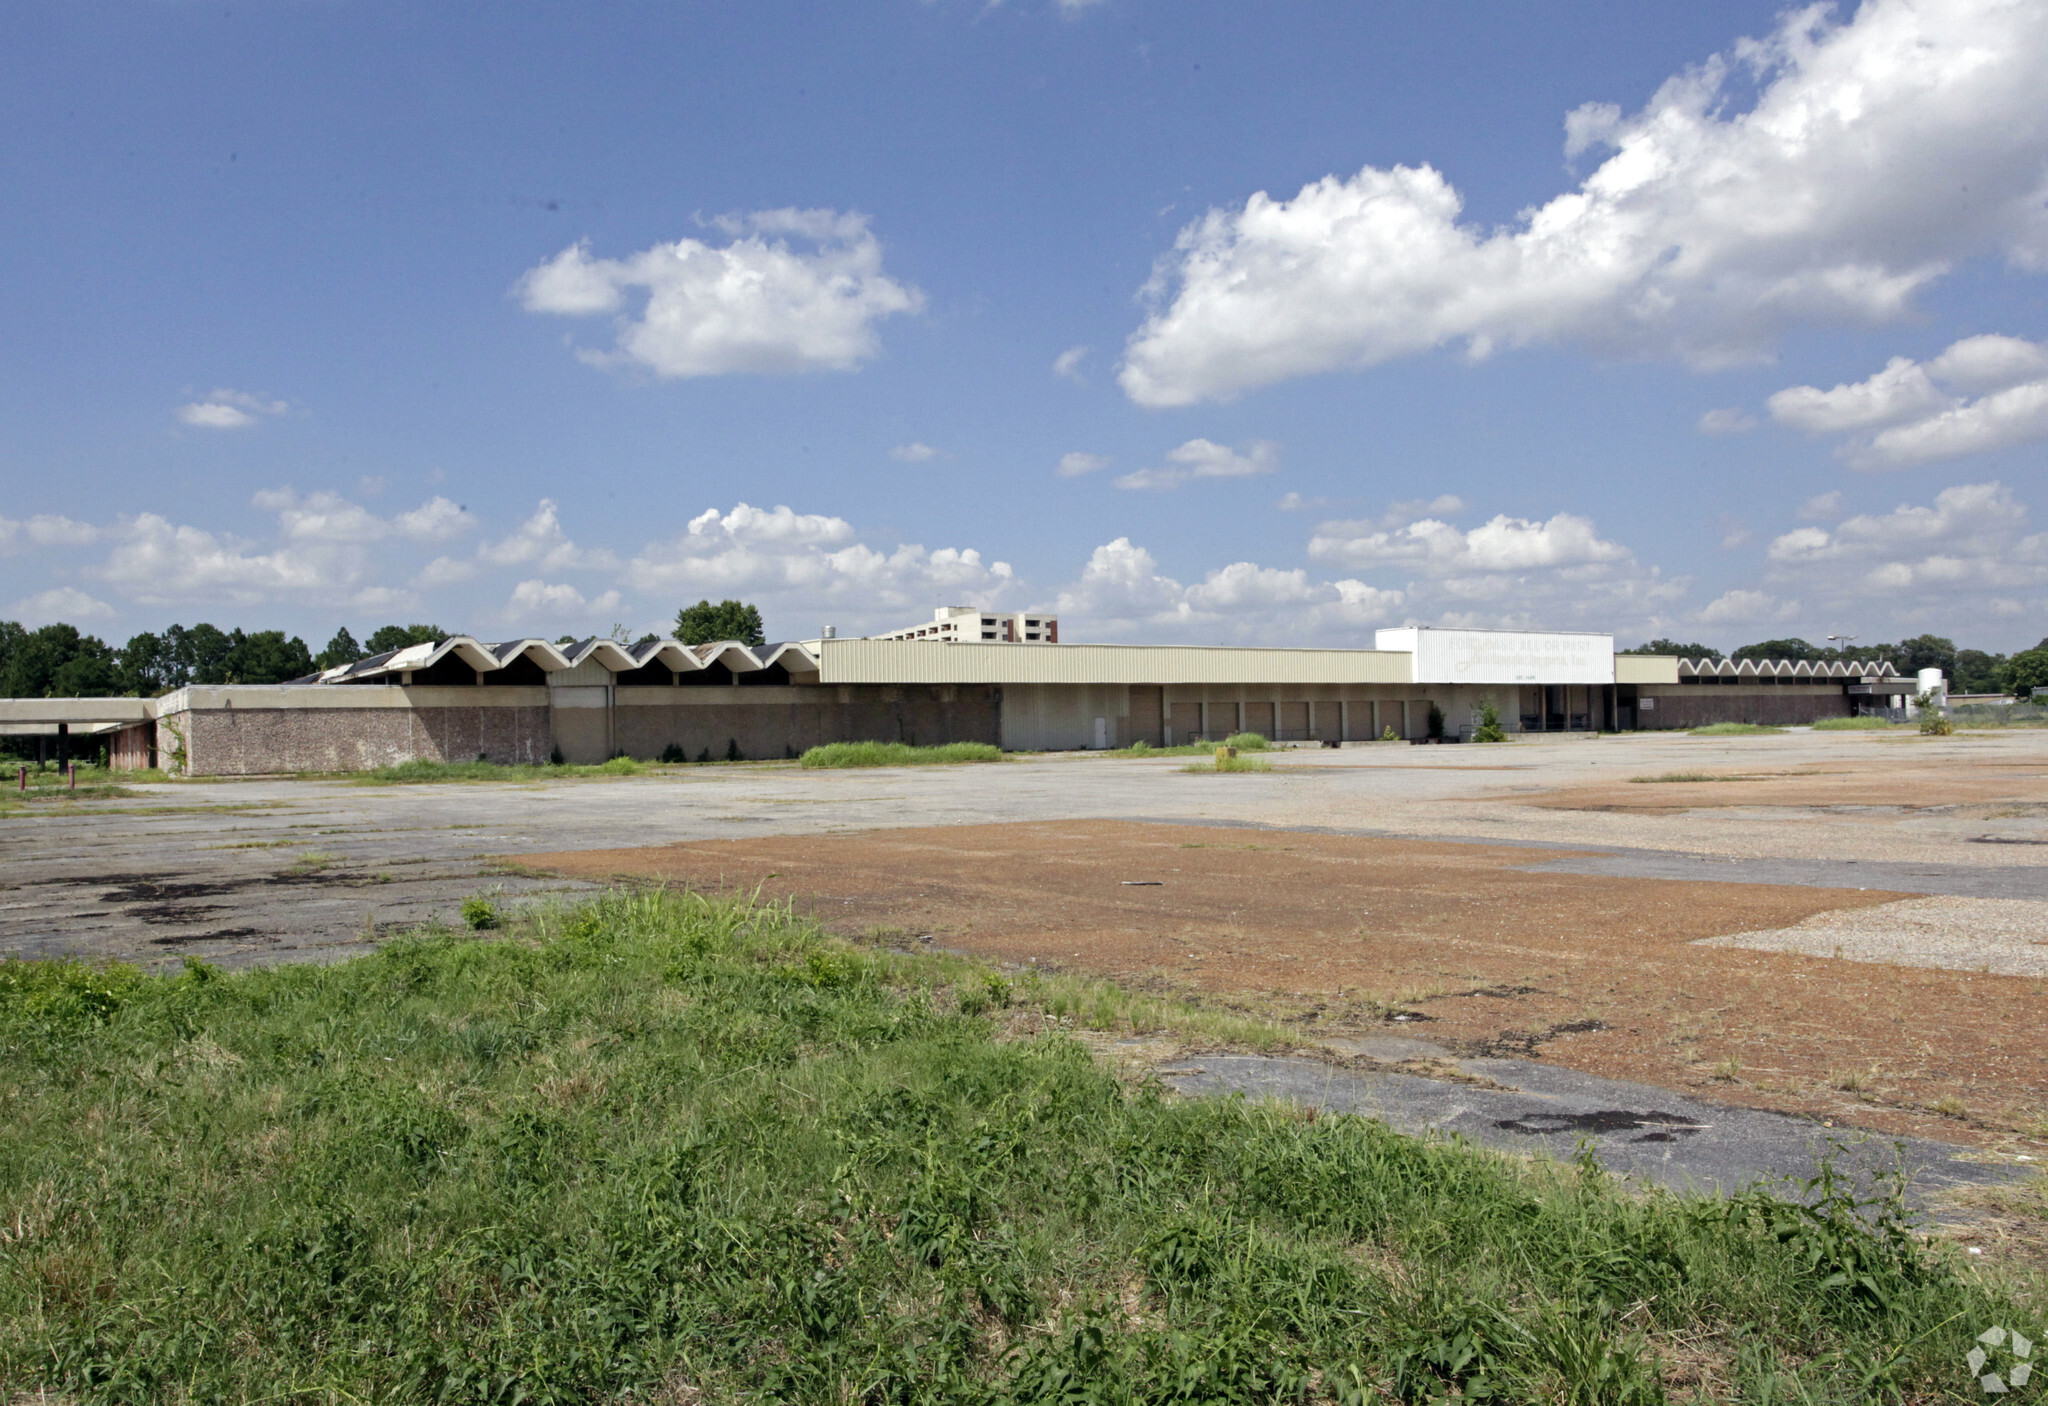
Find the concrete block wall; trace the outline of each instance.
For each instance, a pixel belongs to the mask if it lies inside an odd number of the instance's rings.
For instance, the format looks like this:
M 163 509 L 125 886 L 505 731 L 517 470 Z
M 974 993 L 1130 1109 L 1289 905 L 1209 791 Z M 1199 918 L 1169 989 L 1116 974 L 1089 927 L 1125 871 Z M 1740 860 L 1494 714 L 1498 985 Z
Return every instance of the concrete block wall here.
M 167 766 L 182 742 L 185 758 L 184 774 L 194 776 L 240 776 L 284 773 L 358 771 L 414 760 L 459 761 L 487 760 L 507 764 L 536 764 L 548 761 L 552 743 L 547 707 L 495 707 L 202 709 L 175 713 L 158 720 L 158 755 Z

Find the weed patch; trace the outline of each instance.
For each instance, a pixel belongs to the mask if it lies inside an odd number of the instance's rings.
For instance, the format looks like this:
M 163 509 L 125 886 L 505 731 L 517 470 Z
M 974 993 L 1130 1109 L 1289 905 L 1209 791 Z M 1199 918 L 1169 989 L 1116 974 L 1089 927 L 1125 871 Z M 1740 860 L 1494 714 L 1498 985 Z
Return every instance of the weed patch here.
M 798 761 L 803 768 L 856 768 L 944 764 L 996 762 L 1003 760 L 1001 749 L 982 743 L 958 743 L 921 747 L 906 744 L 870 741 L 827 744 L 807 750 Z
M 502 935 L 422 930 L 350 963 L 222 973 L 195 961 L 174 977 L 33 960 L 0 967 L 0 1378 L 11 1395 L 83 1402 L 270 1399 L 562 1403 L 625 1399 L 973 1403 L 1447 1400 L 1657 1402 L 1670 1386 L 1745 1400 L 1971 1399 L 1965 1354 L 1990 1324 L 2041 1335 L 2026 1305 L 1911 1232 L 1893 1199 L 1858 1203 L 1829 1181 L 1805 1188 L 1804 1208 L 1756 1191 L 1721 1201 L 1620 1188 L 1591 1164 L 1521 1163 L 1458 1143 L 1412 1140 L 1364 1118 L 1164 1094 L 1120 1079 L 1048 1020 L 1041 989 L 956 959 L 865 949 L 827 939 L 783 910 L 654 891 L 508 917 Z
M 1273 770 L 1272 763 L 1264 758 L 1222 755 L 1206 762 L 1195 762 L 1180 768 L 1183 772 L 1208 774 L 1219 773 L 1267 773 Z
M 1812 724 L 1812 729 L 1818 731 L 1856 730 L 1862 731 L 1888 730 L 1895 725 L 1884 719 L 1865 716 L 1856 717 L 1838 717 L 1821 719 Z
M 415 760 L 375 769 L 355 777 L 356 783 L 368 785 L 432 783 L 436 782 L 525 781 L 638 775 L 647 770 L 647 765 L 629 757 L 617 757 L 601 764 L 589 765 L 507 765 L 485 761 L 457 762 Z
M 1785 728 L 1738 722 L 1721 722 L 1691 729 L 1690 736 L 1736 736 L 1779 735 L 1785 732 Z

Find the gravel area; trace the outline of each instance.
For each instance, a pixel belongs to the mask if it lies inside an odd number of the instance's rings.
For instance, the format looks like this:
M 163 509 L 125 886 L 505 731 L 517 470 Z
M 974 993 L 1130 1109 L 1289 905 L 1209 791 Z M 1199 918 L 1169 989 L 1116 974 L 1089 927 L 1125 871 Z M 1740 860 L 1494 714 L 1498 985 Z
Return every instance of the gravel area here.
M 2020 977 L 2048 977 L 2048 901 L 1936 896 L 1907 899 L 1862 909 L 1821 912 L 1783 929 L 1740 933 L 1700 940 L 1693 945 L 1797 954 L 1850 961 L 1977 972 Z

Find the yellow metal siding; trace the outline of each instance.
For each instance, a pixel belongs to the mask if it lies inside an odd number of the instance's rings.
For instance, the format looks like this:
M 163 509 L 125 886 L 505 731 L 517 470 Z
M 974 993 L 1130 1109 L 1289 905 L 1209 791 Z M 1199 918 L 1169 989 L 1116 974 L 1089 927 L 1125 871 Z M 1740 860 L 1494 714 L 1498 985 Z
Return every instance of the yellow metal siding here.
M 1615 683 L 1620 684 L 1676 684 L 1678 680 L 1678 658 L 1674 656 L 1653 656 L 1616 654 L 1615 659 Z
M 1053 684 L 1303 684 L 1404 683 L 1409 680 L 1410 656 L 1404 653 L 1356 650 L 1203 648 L 1166 646 L 993 644 L 878 640 L 829 640 L 820 642 L 822 684 L 922 683 Z

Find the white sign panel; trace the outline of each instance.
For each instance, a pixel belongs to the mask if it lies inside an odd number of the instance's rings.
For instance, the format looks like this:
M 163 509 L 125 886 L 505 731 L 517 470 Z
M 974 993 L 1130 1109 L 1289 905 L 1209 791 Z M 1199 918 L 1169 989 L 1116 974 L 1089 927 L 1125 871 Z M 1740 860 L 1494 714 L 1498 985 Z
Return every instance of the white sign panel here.
M 1510 684 L 1613 684 L 1615 677 L 1612 635 L 1602 634 L 1462 630 L 1407 627 L 1377 631 L 1376 648 L 1409 652 L 1413 657 L 1413 680 L 1418 683 L 1497 685 Z

